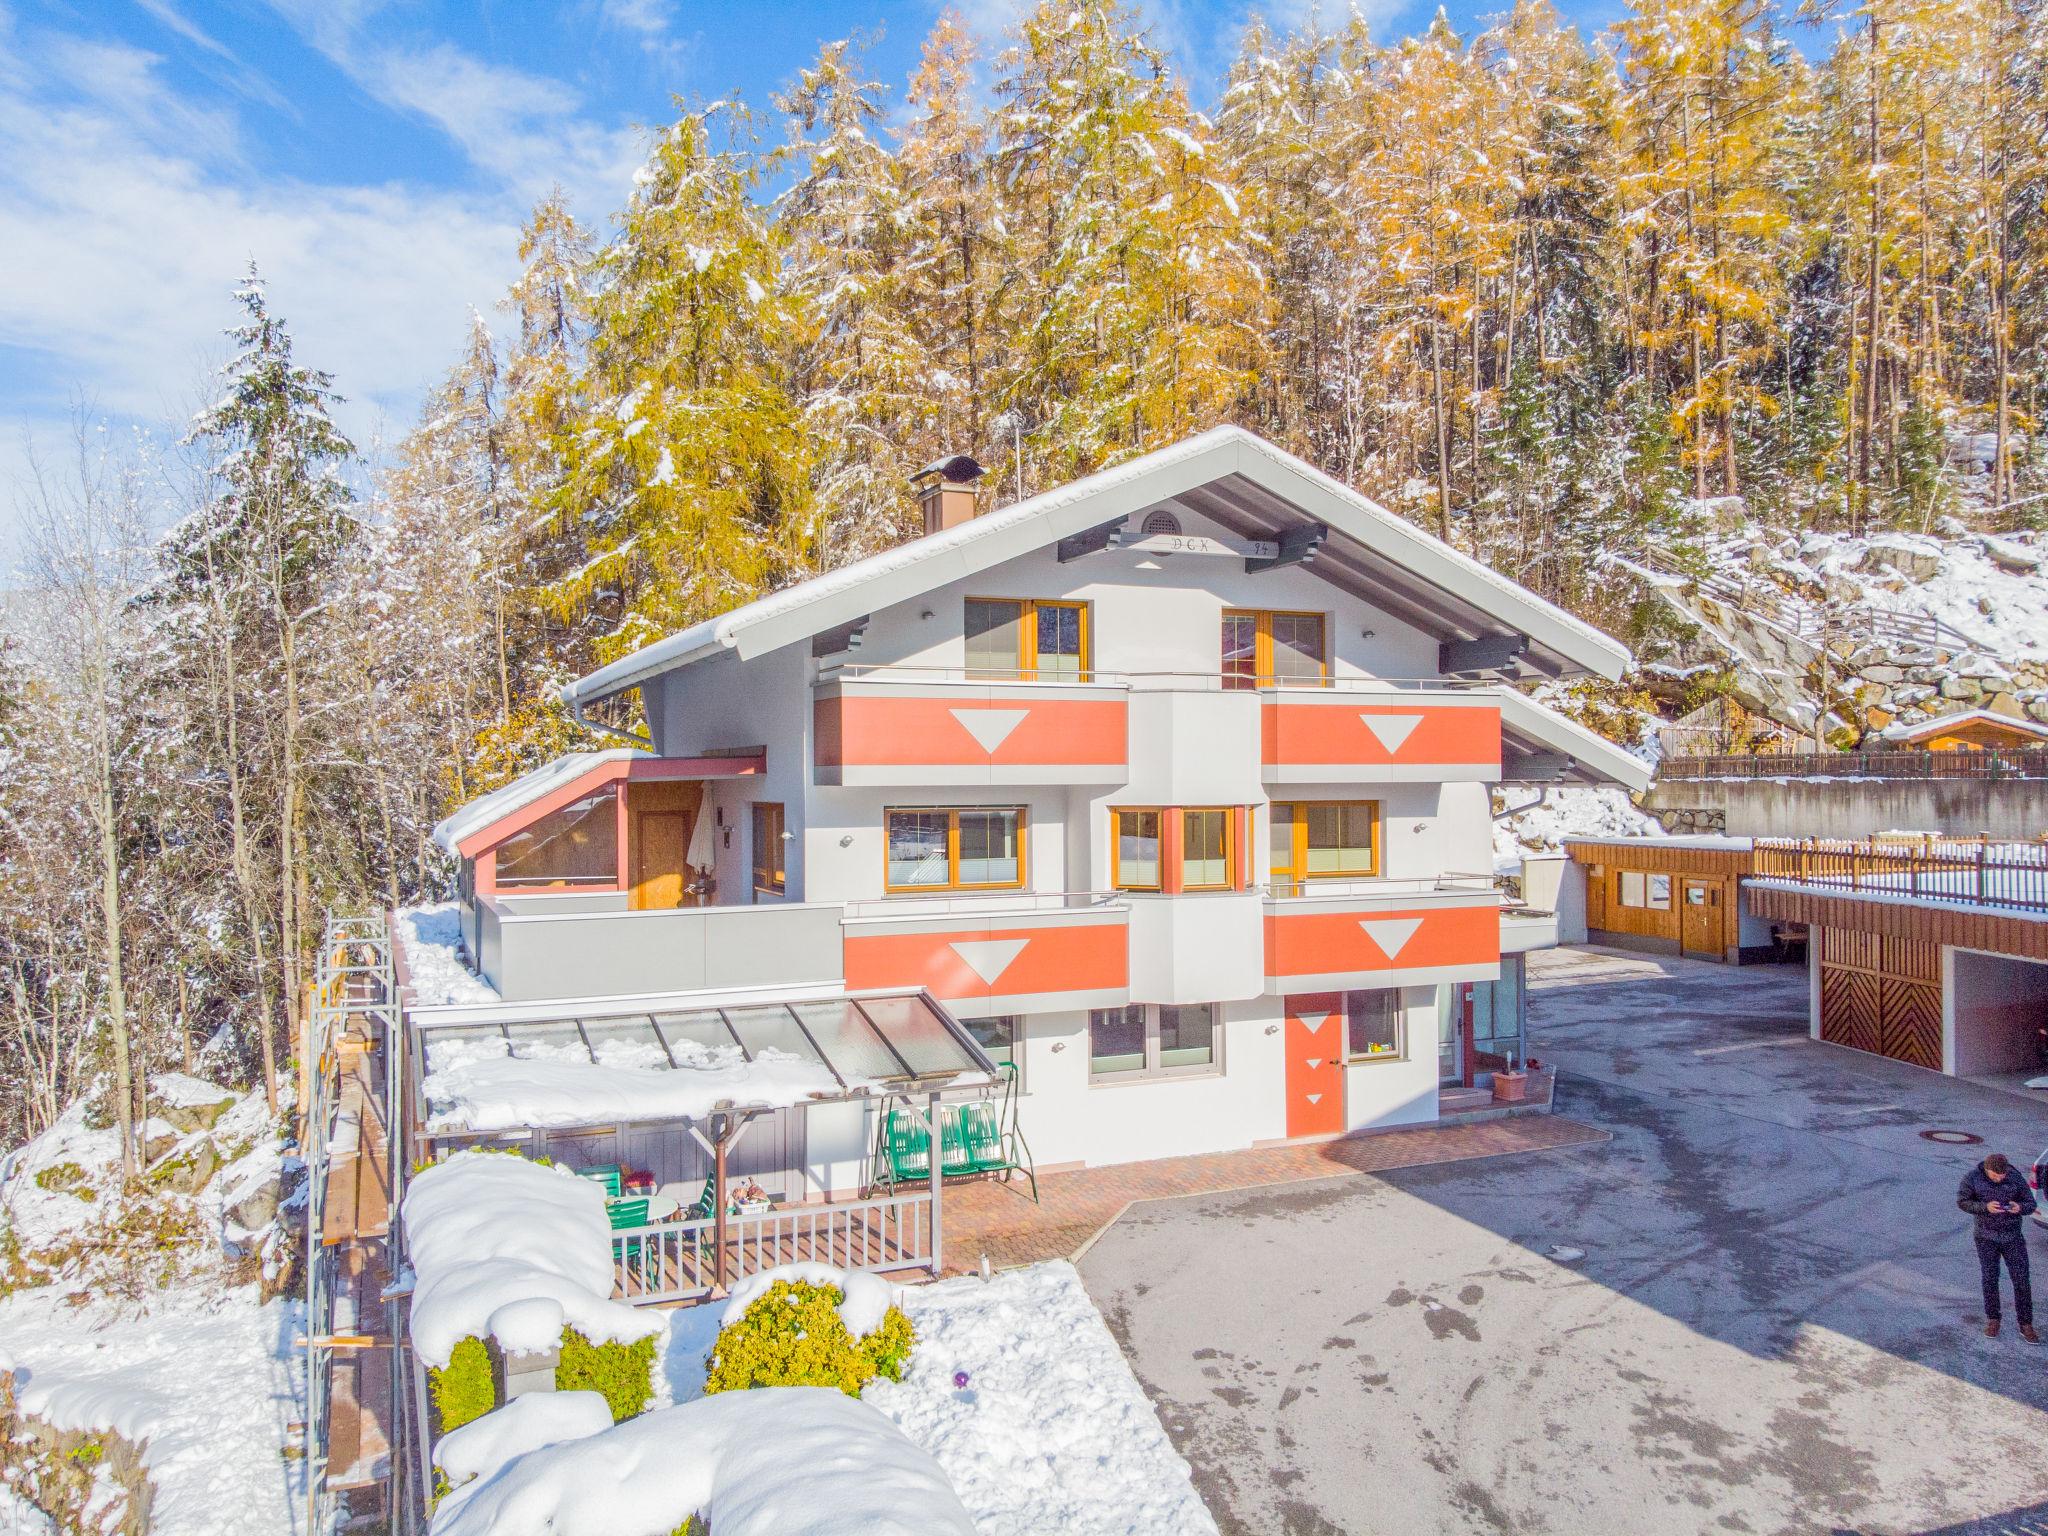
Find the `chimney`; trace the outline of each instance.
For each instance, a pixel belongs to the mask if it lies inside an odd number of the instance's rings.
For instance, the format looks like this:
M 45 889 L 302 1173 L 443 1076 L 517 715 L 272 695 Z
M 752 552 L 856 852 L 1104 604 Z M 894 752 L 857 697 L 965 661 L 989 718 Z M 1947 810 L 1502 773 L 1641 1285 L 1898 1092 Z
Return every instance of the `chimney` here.
M 983 467 L 968 455 L 954 454 L 939 459 L 912 476 L 912 484 L 917 492 L 924 519 L 924 531 L 927 535 L 963 524 L 977 515 L 977 495 L 973 484 L 984 472 Z

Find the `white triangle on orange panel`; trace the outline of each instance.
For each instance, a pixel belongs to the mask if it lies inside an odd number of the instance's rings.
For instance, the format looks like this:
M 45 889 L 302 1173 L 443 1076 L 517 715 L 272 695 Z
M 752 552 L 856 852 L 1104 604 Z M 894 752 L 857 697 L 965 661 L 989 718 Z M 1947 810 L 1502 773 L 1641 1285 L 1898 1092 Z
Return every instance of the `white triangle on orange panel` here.
M 1300 1014 L 1296 1016 L 1306 1030 L 1312 1034 L 1317 1033 L 1332 1015 L 1328 1012 L 1310 1014 Z
M 1305 1063 L 1308 1068 L 1312 1070 L 1318 1069 L 1323 1063 L 1323 1058 L 1307 1058 Z
M 1030 712 L 1025 709 L 1011 709 L 1007 710 L 952 708 L 949 712 L 986 752 L 994 753 Z
M 1396 959 L 1401 951 L 1419 929 L 1423 920 L 1419 917 L 1366 919 L 1360 921 L 1360 926 L 1390 960 Z
M 954 941 L 948 946 L 986 985 L 993 986 L 998 978 L 1004 973 L 1031 940 L 1024 938 L 998 940 Z
M 1319 1104 L 1322 1094 L 1319 1093 L 1305 1095 L 1306 1100 L 1310 1105 Z
M 1418 714 L 1396 714 L 1362 713 L 1360 718 L 1390 756 L 1397 754 L 1424 717 Z

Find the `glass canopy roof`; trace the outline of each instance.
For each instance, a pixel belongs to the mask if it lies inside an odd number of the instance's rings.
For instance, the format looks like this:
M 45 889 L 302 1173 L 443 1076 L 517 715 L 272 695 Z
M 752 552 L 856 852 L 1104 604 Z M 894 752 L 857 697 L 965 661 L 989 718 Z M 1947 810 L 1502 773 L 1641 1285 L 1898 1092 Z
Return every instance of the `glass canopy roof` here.
M 841 995 L 813 1000 L 750 1002 L 681 999 L 665 1010 L 618 1014 L 587 1011 L 573 1017 L 501 1020 L 420 1020 L 420 1037 L 428 1073 L 483 1056 L 656 1072 L 726 1069 L 762 1062 L 800 1062 L 825 1068 L 844 1096 L 913 1084 L 934 1087 L 969 1073 L 995 1077 L 999 1070 L 972 1036 L 922 990 Z

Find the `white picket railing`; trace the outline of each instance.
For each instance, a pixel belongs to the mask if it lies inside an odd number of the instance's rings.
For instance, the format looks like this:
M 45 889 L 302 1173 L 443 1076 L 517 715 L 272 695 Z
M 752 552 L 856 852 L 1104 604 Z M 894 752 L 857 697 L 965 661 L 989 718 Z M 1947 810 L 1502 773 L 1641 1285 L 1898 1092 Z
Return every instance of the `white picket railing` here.
M 723 1283 L 728 1288 L 749 1275 L 791 1263 L 821 1263 L 840 1268 L 875 1272 L 930 1267 L 932 1258 L 930 1195 L 920 1193 L 834 1204 L 794 1206 L 765 1212 L 728 1215 L 725 1224 Z M 714 1218 L 693 1218 L 618 1229 L 612 1233 L 616 1298 L 638 1306 L 701 1299 L 711 1294 L 719 1282 L 717 1224 Z

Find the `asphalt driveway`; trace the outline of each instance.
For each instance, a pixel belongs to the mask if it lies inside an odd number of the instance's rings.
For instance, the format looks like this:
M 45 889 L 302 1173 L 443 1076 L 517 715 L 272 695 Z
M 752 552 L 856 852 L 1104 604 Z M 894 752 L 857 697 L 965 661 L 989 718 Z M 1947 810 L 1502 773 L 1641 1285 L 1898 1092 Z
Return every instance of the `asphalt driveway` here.
M 1559 950 L 1532 979 L 1531 1051 L 1560 1066 L 1559 1111 L 1615 1133 L 1600 1146 L 1135 1206 L 1088 1254 L 1081 1269 L 1226 1532 L 1259 1533 L 1468 1532 L 1905 1532 L 2010 1530 L 2048 1512 L 2048 1347 L 1982 1338 L 1968 1220 L 1953 1207 L 1956 1180 L 1989 1147 L 2029 1162 L 2048 1140 L 2048 1105 L 1806 1040 L 1804 973 Z M 1979 1133 L 1983 1148 L 1941 1147 L 1917 1134 L 1931 1127 Z M 2037 1277 L 2048 1283 L 2048 1233 L 2033 1231 Z

